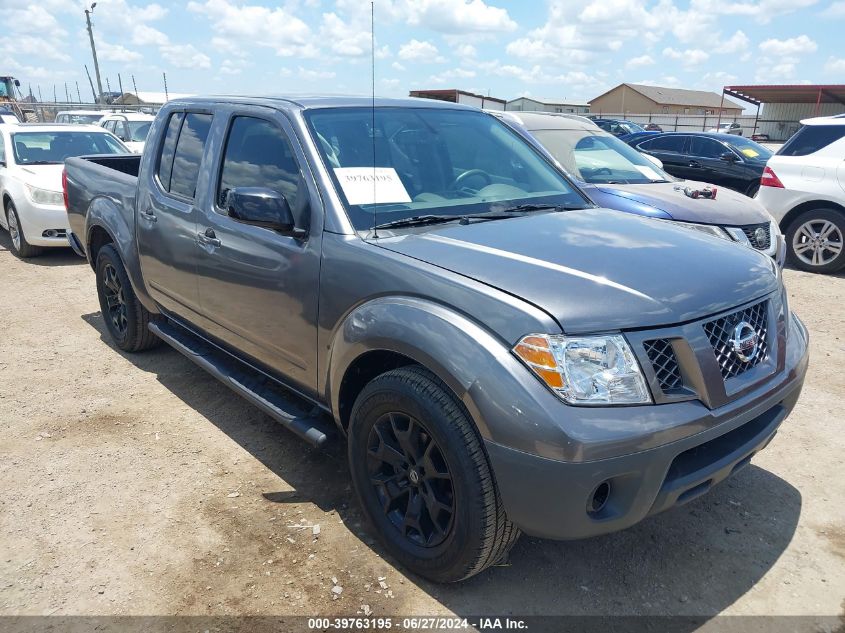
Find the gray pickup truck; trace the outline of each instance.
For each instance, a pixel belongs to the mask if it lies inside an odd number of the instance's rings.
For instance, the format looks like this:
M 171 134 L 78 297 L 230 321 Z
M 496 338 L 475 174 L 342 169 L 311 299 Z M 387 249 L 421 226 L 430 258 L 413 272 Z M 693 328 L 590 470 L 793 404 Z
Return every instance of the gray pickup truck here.
M 503 559 L 521 532 L 554 539 L 577 539 L 618 530 L 703 494 L 743 466 L 771 440 L 799 397 L 807 366 L 807 330 L 789 309 L 779 268 L 764 254 L 666 222 L 598 208 L 549 159 L 496 118 L 473 108 L 430 101 L 345 98 L 220 98 L 179 99 L 165 105 L 154 121 L 143 156 L 68 158 L 64 178 L 72 246 L 92 264 L 105 325 L 118 348 L 137 353 L 162 339 L 314 446 L 345 437 L 352 482 L 365 514 L 390 554 L 413 572 L 444 583 L 466 578 Z

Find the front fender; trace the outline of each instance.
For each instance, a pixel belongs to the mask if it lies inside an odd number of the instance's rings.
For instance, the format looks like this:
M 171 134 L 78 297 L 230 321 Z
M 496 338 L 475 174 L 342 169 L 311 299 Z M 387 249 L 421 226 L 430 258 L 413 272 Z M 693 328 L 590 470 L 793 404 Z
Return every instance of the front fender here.
M 384 297 L 367 302 L 351 311 L 336 329 L 332 338 L 328 375 L 327 395 L 336 416 L 340 410 L 340 388 L 347 369 L 363 354 L 373 351 L 392 351 L 408 357 L 436 374 L 465 406 L 483 438 L 508 446 L 531 446 L 536 448 L 535 440 L 560 443 L 560 429 L 553 425 L 543 430 L 541 421 L 550 419 L 546 413 L 538 415 L 538 410 L 558 404 L 549 392 L 547 398 L 535 399 L 540 384 L 510 351 L 511 343 L 504 341 L 466 316 L 430 300 L 404 297 Z M 526 438 L 526 428 L 532 429 L 533 438 Z

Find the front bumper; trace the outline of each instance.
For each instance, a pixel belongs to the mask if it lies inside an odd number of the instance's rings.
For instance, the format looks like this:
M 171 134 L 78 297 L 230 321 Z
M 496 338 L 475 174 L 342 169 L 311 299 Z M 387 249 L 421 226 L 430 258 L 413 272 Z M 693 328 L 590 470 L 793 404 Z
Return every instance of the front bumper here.
M 624 529 L 648 516 L 687 502 L 701 495 L 748 463 L 754 454 L 766 447 L 796 403 L 802 389 L 808 363 L 806 330 L 796 317 L 790 365 L 761 388 L 737 401 L 706 414 L 709 419 L 717 418 L 719 423 L 700 433 L 653 448 L 623 455 L 589 461 L 558 461 L 506 447 L 488 440 L 485 443 L 507 514 L 514 523 L 531 536 L 556 539 L 579 539 Z M 669 424 L 675 405 L 653 405 L 652 423 L 658 424 L 662 415 Z M 607 499 L 597 512 L 596 494 Z M 618 416 L 626 416 L 626 409 L 618 408 Z M 648 443 L 644 433 L 642 445 Z
M 34 246 L 47 247 L 68 247 L 67 234 L 69 227 L 67 212 L 63 206 L 37 204 L 28 199 L 15 199 L 15 205 L 22 230 L 28 243 Z M 52 237 L 44 234 L 48 232 L 56 232 Z

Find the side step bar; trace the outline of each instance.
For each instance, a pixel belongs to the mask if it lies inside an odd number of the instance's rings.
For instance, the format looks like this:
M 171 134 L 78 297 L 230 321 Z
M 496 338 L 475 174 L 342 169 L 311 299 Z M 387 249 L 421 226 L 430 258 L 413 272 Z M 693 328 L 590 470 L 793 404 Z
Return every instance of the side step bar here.
M 255 370 L 223 351 L 210 344 L 174 322 L 167 320 L 148 324 L 149 329 L 164 341 L 286 427 L 291 431 L 315 447 L 322 447 L 336 435 L 335 424 L 321 408 L 311 405 L 276 381 Z

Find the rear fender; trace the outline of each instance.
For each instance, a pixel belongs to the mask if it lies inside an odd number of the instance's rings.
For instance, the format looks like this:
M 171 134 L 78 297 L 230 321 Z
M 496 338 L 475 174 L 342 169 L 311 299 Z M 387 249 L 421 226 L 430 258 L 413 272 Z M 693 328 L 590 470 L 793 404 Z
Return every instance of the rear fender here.
M 104 196 L 98 196 L 91 201 L 86 216 L 86 230 L 85 249 L 91 266 L 96 270 L 96 263 L 93 259 L 91 253 L 92 236 L 98 228 L 104 230 L 110 237 L 121 258 L 134 291 L 139 300 L 146 309 L 152 313 L 157 314 L 159 310 L 149 294 L 143 280 L 135 237 L 134 216 L 134 209 L 132 215 L 127 214 L 123 208 L 114 203 L 111 198 Z

